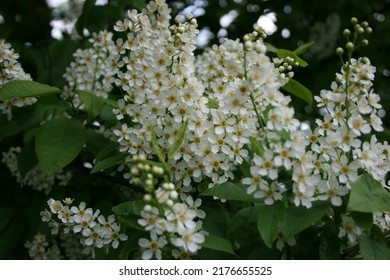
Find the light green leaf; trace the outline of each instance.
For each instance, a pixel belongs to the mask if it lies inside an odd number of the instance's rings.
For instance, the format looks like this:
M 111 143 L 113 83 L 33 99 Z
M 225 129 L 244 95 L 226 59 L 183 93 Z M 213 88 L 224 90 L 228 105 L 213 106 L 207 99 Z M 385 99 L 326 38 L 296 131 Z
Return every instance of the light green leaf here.
M 249 138 L 251 145 L 251 146 L 253 150 L 257 155 L 261 157 L 262 155 L 263 157 L 264 149 L 262 145 L 255 137 L 251 136 Z
M 265 44 L 267 51 L 274 53 L 276 53 L 278 50 L 278 48 L 277 48 L 271 44 L 267 42 L 263 43 Z
M 201 194 L 203 195 L 216 197 L 222 199 L 241 201 L 252 202 L 261 202 L 262 200 L 254 197 L 253 195 L 247 194 L 247 187 L 239 183 L 226 182 L 208 189 L 206 191 Z
M 165 156 L 158 143 L 156 135 L 154 130 L 152 126 L 150 126 L 151 136 L 151 142 L 154 149 L 161 163 L 163 164 L 165 172 L 168 169 L 166 164 L 165 157 Z
M 97 162 L 94 166 L 91 171 L 91 174 L 103 171 L 116 165 L 122 162 L 128 155 L 124 154 L 117 154 L 115 155 L 114 155 Z
M 274 241 L 279 230 L 281 229 L 284 218 L 285 212 L 285 208 L 283 202 L 277 202 L 272 205 L 262 205 L 258 206 L 258 212 L 257 228 L 264 242 L 267 246 L 271 248 Z
M 0 89 L 0 100 L 5 101 L 14 98 L 32 97 L 36 97 L 48 95 L 57 94 L 63 92 L 60 89 L 43 84 L 32 81 L 24 80 L 16 80 L 5 83 Z
M 175 139 L 169 151 L 168 152 L 168 162 L 170 162 L 170 161 L 173 157 L 182 144 L 184 140 L 185 133 L 188 123 L 188 119 L 186 119 L 182 124 L 179 130 L 176 135 Z
M 284 49 L 277 49 L 276 52 L 277 56 L 282 59 L 283 58 L 290 57 L 294 59 L 296 63 L 297 61 L 299 65 L 299 66 L 304 67 L 308 66 L 308 63 L 301 58 L 295 53 L 292 51 Z
M 390 211 L 390 193 L 384 189 L 382 185 L 377 181 L 369 174 L 367 173 L 360 176 L 352 185 L 349 200 L 347 207 L 348 211 L 364 212 L 368 213 L 377 212 L 381 212 Z
M 76 90 L 76 92 L 79 96 L 81 101 L 85 106 L 88 116 L 89 121 L 99 115 L 103 108 L 105 104 L 105 99 L 92 93 L 86 91 L 80 90 Z
M 237 255 L 236 254 L 230 241 L 224 238 L 217 236 L 211 235 L 207 235 L 206 234 L 204 243 L 201 244 L 202 247 L 210 249 L 225 252 L 233 255 Z
M 385 244 L 385 242 L 373 236 L 371 237 L 365 236 L 367 235 L 362 235 L 359 239 L 360 250 L 362 255 L 365 260 L 390 260 L 390 251 L 389 247 Z
M 282 88 L 291 94 L 303 100 L 310 106 L 312 106 L 313 98 L 312 92 L 306 87 L 299 82 L 293 79 L 289 79 L 288 83 L 283 86 Z
M 218 100 L 212 98 L 208 98 L 208 101 L 207 106 L 210 108 L 217 109 L 219 108 L 219 104 Z
M 83 147 L 86 141 L 86 130 L 80 121 L 73 119 L 53 119 L 44 124 L 38 131 L 36 135 L 35 146 L 35 150 L 39 161 L 46 173 L 50 174 L 58 171 L 67 165 L 75 159 Z
M 296 234 L 317 222 L 329 211 L 330 207 L 329 202 L 319 201 L 314 201 L 310 210 L 303 206 L 296 207 L 292 206 L 288 209 L 285 218 L 284 227 L 283 232 L 284 232 L 283 236 L 285 240 L 287 240 L 292 237 Z
M 314 40 L 313 42 L 312 40 L 311 42 L 304 44 L 300 46 L 292 52 L 295 53 L 296 55 L 300 55 L 306 52 L 311 46 L 315 44 Z

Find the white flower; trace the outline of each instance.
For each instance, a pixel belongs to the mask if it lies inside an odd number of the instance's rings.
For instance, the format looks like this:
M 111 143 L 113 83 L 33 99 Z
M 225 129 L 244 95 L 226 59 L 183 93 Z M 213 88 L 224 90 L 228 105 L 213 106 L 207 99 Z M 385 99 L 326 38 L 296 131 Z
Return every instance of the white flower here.
M 200 244 L 204 243 L 204 235 L 199 232 L 195 231 L 193 230 L 195 229 L 182 228 L 178 228 L 177 232 L 181 236 L 179 237 L 175 237 L 171 239 L 172 243 L 176 246 L 183 249 L 184 250 L 193 253 L 197 252 L 201 247 Z
M 144 251 L 142 254 L 142 259 L 147 260 L 152 259 L 154 255 L 155 259 L 161 260 L 162 256 L 161 248 L 163 248 L 167 243 L 165 237 L 158 237 L 156 233 L 151 232 L 151 240 L 149 240 L 145 238 L 141 238 L 138 243 L 140 247 L 144 249 Z

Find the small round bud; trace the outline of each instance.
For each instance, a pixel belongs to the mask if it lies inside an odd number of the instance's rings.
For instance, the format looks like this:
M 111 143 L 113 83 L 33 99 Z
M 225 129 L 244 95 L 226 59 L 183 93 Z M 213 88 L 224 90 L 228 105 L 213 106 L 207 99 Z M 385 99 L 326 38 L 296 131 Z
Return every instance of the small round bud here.
M 245 41 L 249 41 L 250 39 L 250 37 L 247 33 L 245 36 L 244 34 L 243 40 Z
M 366 64 L 370 63 L 370 60 L 366 57 L 362 57 L 360 61 L 364 64 Z
M 340 56 L 343 55 L 344 51 L 341 47 L 338 47 L 336 50 L 336 54 Z
M 145 185 L 148 187 L 153 187 L 154 183 L 153 180 L 149 179 L 145 180 Z
M 354 48 L 354 44 L 352 42 L 348 42 L 346 45 L 346 47 L 348 50 L 352 50 Z
M 190 24 L 195 25 L 197 25 L 197 20 L 194 18 L 193 17 L 190 21 Z
M 350 36 L 351 32 L 349 29 L 344 29 L 343 34 L 343 35 L 347 37 Z
M 362 43 L 363 46 L 367 46 L 369 43 L 369 41 L 367 39 L 363 39 L 361 43 Z
M 245 48 L 249 50 L 253 49 L 253 43 L 250 41 L 245 41 Z
M 183 26 L 179 26 L 177 30 L 179 33 L 184 33 L 185 32 L 185 28 Z
M 134 178 L 133 181 L 133 183 L 136 185 L 141 185 L 141 181 L 140 178 L 136 177 L 138 178 Z
M 365 31 L 367 34 L 371 34 L 373 30 L 372 29 L 371 27 L 367 27 L 366 26 Z
M 357 24 L 358 23 L 358 19 L 356 17 L 352 17 L 351 20 L 352 25 L 353 24 Z
M 143 199 L 145 199 L 143 200 L 148 202 L 152 200 L 152 198 L 150 194 L 145 194 Z
M 361 24 L 362 27 L 365 28 L 369 27 L 369 25 L 367 21 L 363 21 Z
M 364 32 L 364 28 L 360 26 L 356 29 L 356 32 L 359 34 L 363 34 Z
M 175 22 L 177 23 L 181 23 L 184 19 L 185 18 L 181 15 L 177 15 L 175 18 Z
M 191 21 L 189 20 L 193 19 L 193 15 L 190 13 L 187 13 L 186 16 L 185 14 L 186 20 Z
M 165 202 L 168 207 L 172 207 L 174 204 L 174 202 L 170 199 L 169 199 Z
M 258 38 L 259 33 L 257 31 L 253 31 L 252 34 L 252 36 L 256 38 L 257 36 Z
M 139 172 L 140 173 L 138 168 L 137 167 L 133 167 L 131 170 L 131 175 L 134 176 L 139 176 Z
M 152 206 L 148 204 L 144 206 L 143 210 L 146 212 L 151 212 L 152 210 Z
M 138 160 L 143 161 L 147 160 L 146 159 L 146 156 L 144 155 L 140 155 L 139 157 L 138 155 Z
M 174 190 L 172 191 L 170 191 L 169 195 L 171 199 L 177 199 L 178 197 L 178 193 Z

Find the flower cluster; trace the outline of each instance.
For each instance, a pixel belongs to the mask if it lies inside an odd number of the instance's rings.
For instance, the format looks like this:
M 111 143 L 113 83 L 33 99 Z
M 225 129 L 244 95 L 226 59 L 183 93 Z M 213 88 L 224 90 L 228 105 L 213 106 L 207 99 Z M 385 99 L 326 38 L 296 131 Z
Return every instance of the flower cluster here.
M 72 205 L 73 201 L 72 199 L 68 198 L 62 201 L 50 199 L 48 201 L 49 210 L 45 210 L 40 213 L 43 221 L 48 223 L 53 235 L 58 235 L 61 226 L 63 226 L 63 232 L 77 234 L 79 241 L 84 247 L 83 253 L 92 255 L 94 259 L 96 248 L 104 248 L 108 252 L 111 247 L 115 249 L 119 247 L 119 242 L 127 240 L 127 235 L 120 232 L 121 227 L 116 223 L 115 216 L 111 215 L 107 217 L 100 215 L 100 210 L 93 211 L 93 208 L 86 208 L 86 203 L 82 202 L 77 206 Z
M 13 49 L 10 44 L 5 42 L 4 40 L 0 40 L 0 87 L 9 81 L 16 80 L 31 80 L 30 75 L 25 73 L 20 64 L 17 60 L 19 59 L 19 54 L 15 53 Z M 0 102 L 0 112 L 7 115 L 8 120 L 12 120 L 12 113 L 11 109 L 13 106 L 17 107 L 21 107 L 31 105 L 36 102 L 37 99 L 33 97 L 27 97 L 25 98 L 13 98 L 4 102 Z
M 46 174 L 41 165 L 38 163 L 32 168 L 23 175 L 22 174 L 19 169 L 18 160 L 22 152 L 22 148 L 18 147 L 11 147 L 8 152 L 3 152 L 2 157 L 2 161 L 8 168 L 13 176 L 19 184 L 31 186 L 33 190 L 42 191 L 46 194 L 50 193 L 53 186 L 57 184 L 61 186 L 66 186 L 73 176 L 70 172 L 66 172 L 60 171 L 50 175 Z
M 251 177 L 243 179 L 243 183 L 249 186 L 248 193 L 254 193 L 255 197 L 265 197 L 265 204 L 271 204 L 276 200 L 282 200 L 284 190 L 292 189 L 293 194 L 291 200 L 296 206 L 303 205 L 310 208 L 314 200 L 329 200 L 335 206 L 340 206 L 342 202 L 342 197 L 348 194 L 353 183 L 363 171 L 368 172 L 386 188 L 386 175 L 390 169 L 389 146 L 387 142 L 379 144 L 374 134 L 367 140 L 366 135 L 374 131 L 383 131 L 382 123 L 379 114 L 381 107 L 379 103 L 379 95 L 373 92 L 372 85 L 375 69 L 367 58 L 354 59 L 350 57 L 336 77 L 336 81 L 332 83 L 331 90 L 322 90 L 319 96 L 315 97 L 323 117 L 317 120 L 315 129 L 296 130 L 297 126 L 292 130 L 285 124 L 278 126 L 267 125 L 263 135 L 257 143 L 260 147 L 252 160 Z M 268 115 L 268 121 L 282 117 L 283 112 L 274 115 L 271 111 Z M 355 45 L 348 43 L 347 46 L 350 56 Z M 291 177 L 287 175 L 284 171 L 288 171 Z M 293 185 L 286 183 L 291 180 Z M 363 32 L 357 27 L 357 32 Z M 366 30 L 371 30 L 366 25 Z
M 57 260 L 62 259 L 62 256 L 59 247 L 55 244 L 54 244 L 50 246 L 48 241 L 46 240 L 46 236 L 43 234 L 38 233 L 34 237 L 32 241 L 27 241 L 24 246 L 28 249 L 28 253 L 31 259 L 38 260 Z
M 75 60 L 66 68 L 64 76 L 67 82 L 67 84 L 64 88 L 63 98 L 69 101 L 74 108 L 83 109 L 83 105 L 80 101 L 79 97 L 75 91 L 86 91 L 100 97 L 107 98 L 109 92 L 113 89 L 114 76 L 121 65 L 118 61 L 119 59 L 118 51 L 112 39 L 113 33 L 106 31 L 102 31 L 97 34 L 95 32 L 90 40 L 89 40 L 92 45 L 92 48 L 82 49 L 78 49 L 73 55 Z
M 172 256 L 176 258 L 188 258 L 199 250 L 204 240 L 204 232 L 202 232 L 202 223 L 201 219 L 205 217 L 205 212 L 197 208 L 202 204 L 199 198 L 194 201 L 192 197 L 184 194 L 179 195 L 174 184 L 167 182 L 159 184 L 158 179 L 164 176 L 164 171 L 161 167 L 149 165 L 145 158 L 136 156 L 132 161 L 131 175 L 134 183 L 141 186 L 145 189 L 146 193 L 144 197 L 145 204 L 140 213 L 141 218 L 137 221 L 144 229 L 150 233 L 150 239 L 142 238 L 139 240 L 139 244 L 143 251 L 142 256 L 143 259 L 149 259 L 153 258 L 162 259 L 162 252 L 171 249 Z M 157 189 L 154 186 L 160 185 Z

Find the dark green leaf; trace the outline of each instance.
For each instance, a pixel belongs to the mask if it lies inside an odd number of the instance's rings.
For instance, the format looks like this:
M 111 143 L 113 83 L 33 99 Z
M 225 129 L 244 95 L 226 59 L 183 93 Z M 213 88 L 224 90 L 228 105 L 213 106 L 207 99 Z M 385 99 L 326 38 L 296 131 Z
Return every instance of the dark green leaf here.
M 83 36 L 83 29 L 84 29 L 88 18 L 90 13 L 91 13 L 92 8 L 95 6 L 96 0 L 86 0 L 83 5 L 82 11 L 80 16 L 78 18 L 75 25 L 76 31 L 77 31 L 79 35 Z
M 340 259 L 340 249 L 339 240 L 336 236 L 330 235 L 332 236 L 321 237 L 321 239 L 319 249 L 319 255 L 321 260 L 335 260 Z
M 39 130 L 36 135 L 35 148 L 39 161 L 45 171 L 50 174 L 58 171 L 74 160 L 82 149 L 86 141 L 86 131 L 82 123 L 74 119 L 53 119 L 44 124 Z
M 390 211 L 390 193 L 383 188 L 384 187 L 369 174 L 362 174 L 352 185 L 349 200 L 347 207 L 348 211 L 365 212 L 369 213 L 376 212 L 381 212 Z
M 360 250 L 362 255 L 365 260 L 389 260 L 390 258 L 390 250 L 385 243 L 385 242 L 375 237 L 376 236 L 369 237 L 365 235 L 361 235 L 359 239 Z
M 32 81 L 24 80 L 15 80 L 8 82 L 1 87 L 0 88 L 0 100 L 5 101 L 14 98 L 32 97 L 36 97 L 48 95 L 57 94 L 63 92 L 60 89 L 43 84 Z
M 224 238 L 217 236 L 211 235 L 207 235 L 206 234 L 204 243 L 201 244 L 202 247 L 205 248 L 211 249 L 228 253 L 234 255 L 236 255 L 234 251 L 233 247 L 230 241 Z
M 255 196 L 248 194 L 247 193 L 247 187 L 239 183 L 236 183 L 226 182 L 208 189 L 204 192 L 203 191 L 202 195 L 216 197 L 222 199 L 233 200 L 251 202 L 259 202 L 263 200 L 259 199 L 253 197 Z
M 2 207 L 4 208 L 0 208 L 0 233 L 5 229 L 13 217 L 14 211 L 14 209 L 10 207 Z
M 234 237 L 234 233 L 245 225 L 246 225 L 252 222 L 256 222 L 258 214 L 259 214 L 259 207 L 257 206 L 255 207 L 250 207 L 244 208 L 239 211 L 234 215 L 229 223 L 228 230 L 229 234 L 232 234 Z
M 123 160 L 129 155 L 125 154 L 118 154 L 111 156 L 102 160 L 97 162 L 94 166 L 91 171 L 91 174 L 98 172 L 103 171 L 116 165 L 123 162 Z
M 284 228 L 284 232 L 283 236 L 285 240 L 287 240 L 308 227 L 312 225 L 318 221 L 329 211 L 330 207 L 329 203 L 321 201 L 314 201 L 310 210 L 303 206 L 296 207 L 292 206 L 288 209 L 285 217 Z
M 22 149 L 21 153 L 19 156 L 17 164 L 18 165 L 18 169 L 22 177 L 23 177 L 32 169 L 38 164 L 38 160 L 34 150 L 32 146 L 28 145 Z
M 140 11 L 145 8 L 146 8 L 146 4 L 145 0 L 128 0 L 133 7 Z
M 134 229 L 140 231 L 145 231 L 145 230 L 138 222 L 139 217 L 134 215 L 128 215 L 126 216 L 118 216 L 117 218 L 119 222 L 119 223 L 132 229 Z
M 77 90 L 76 92 L 79 96 L 81 101 L 85 106 L 88 115 L 88 119 L 91 120 L 93 119 L 100 114 L 105 104 L 105 99 L 92 93 L 85 91 L 81 90 Z
M 373 225 L 373 217 L 372 213 L 353 212 L 351 212 L 352 217 L 355 222 L 360 228 L 364 229 L 366 233 L 370 233 L 371 229 Z
M 272 205 L 262 205 L 258 206 L 258 211 L 259 211 L 257 223 L 257 227 L 264 242 L 267 246 L 271 248 L 274 241 L 278 233 L 282 226 L 284 218 L 285 212 L 285 208 L 283 202 L 277 202 Z
M 289 79 L 288 83 L 281 88 L 293 95 L 303 100 L 310 106 L 312 106 L 313 96 L 311 91 L 306 87 L 299 82 L 293 79 Z
M 112 210 L 115 214 L 124 216 L 129 215 L 137 215 L 139 216 L 141 211 L 142 211 L 146 203 L 142 200 L 138 200 L 140 201 L 128 201 L 120 204 L 113 207 Z

